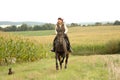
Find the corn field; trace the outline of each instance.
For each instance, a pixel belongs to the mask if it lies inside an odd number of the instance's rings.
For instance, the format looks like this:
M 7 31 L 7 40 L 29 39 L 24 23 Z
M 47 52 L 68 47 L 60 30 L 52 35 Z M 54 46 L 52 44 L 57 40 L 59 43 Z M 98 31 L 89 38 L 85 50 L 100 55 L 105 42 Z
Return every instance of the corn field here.
M 47 57 L 47 53 L 48 54 L 46 50 L 47 49 L 43 49 L 46 47 L 42 44 L 36 44 L 35 41 L 33 41 L 22 36 L 15 36 L 11 34 L 7 34 L 3 32 L 0 32 L 0 65 L 5 65 L 18 62 L 22 62 L 27 61 L 25 62 L 30 61 L 34 61 L 40 59 L 44 57 Z

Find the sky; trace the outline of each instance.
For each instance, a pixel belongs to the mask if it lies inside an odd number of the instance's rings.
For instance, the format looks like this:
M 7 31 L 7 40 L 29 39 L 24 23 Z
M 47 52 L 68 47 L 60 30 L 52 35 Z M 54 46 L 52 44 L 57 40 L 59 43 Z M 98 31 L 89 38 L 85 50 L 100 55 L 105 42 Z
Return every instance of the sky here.
M 69 23 L 76 22 L 74 23 L 85 22 L 96 22 L 107 21 L 111 21 L 120 20 L 120 9 L 119 11 L 120 5 L 120 1 L 118 0 L 0 0 L 0 21 L 15 21 L 13 22 L 20 21 L 36 21 L 41 22 L 56 23 L 58 17 L 62 17 L 64 20 L 64 22 Z

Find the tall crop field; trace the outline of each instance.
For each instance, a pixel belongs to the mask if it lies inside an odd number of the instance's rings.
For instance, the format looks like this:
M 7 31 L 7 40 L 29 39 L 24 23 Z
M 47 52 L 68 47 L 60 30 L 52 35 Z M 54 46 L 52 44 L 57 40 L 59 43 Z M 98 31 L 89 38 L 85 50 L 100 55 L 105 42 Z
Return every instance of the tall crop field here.
M 2 32 L 0 32 L 0 65 L 2 65 L 14 63 L 19 62 L 30 61 L 34 61 L 40 59 L 44 57 L 47 57 L 48 51 L 47 53 L 48 49 L 47 51 L 46 48 L 48 46 L 44 46 L 44 44 L 37 44 L 36 41 L 28 39 L 22 36 L 17 36 L 10 34 Z

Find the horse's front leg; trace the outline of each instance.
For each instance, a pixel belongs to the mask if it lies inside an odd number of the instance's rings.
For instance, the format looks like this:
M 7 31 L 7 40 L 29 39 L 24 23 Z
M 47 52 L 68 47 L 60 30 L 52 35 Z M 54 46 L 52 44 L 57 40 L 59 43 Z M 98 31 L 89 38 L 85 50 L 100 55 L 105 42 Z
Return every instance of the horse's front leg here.
M 66 56 L 65 65 L 65 69 L 67 69 L 67 65 L 69 56 L 69 53 L 67 53 Z
M 66 57 L 65 64 L 65 68 L 66 70 L 68 61 L 69 55 L 69 53 L 68 53 L 66 45 L 63 45 L 65 53 L 64 52 L 63 62 L 65 57 Z M 65 43 L 64 42 L 64 44 L 65 44 Z
M 62 69 L 61 57 L 59 54 L 58 59 L 59 59 L 60 69 Z
M 58 54 L 57 52 L 55 57 L 56 61 L 56 70 L 59 70 L 58 65 Z
M 62 70 L 62 63 L 64 62 L 64 58 L 65 58 L 64 56 L 60 62 L 60 66 Z

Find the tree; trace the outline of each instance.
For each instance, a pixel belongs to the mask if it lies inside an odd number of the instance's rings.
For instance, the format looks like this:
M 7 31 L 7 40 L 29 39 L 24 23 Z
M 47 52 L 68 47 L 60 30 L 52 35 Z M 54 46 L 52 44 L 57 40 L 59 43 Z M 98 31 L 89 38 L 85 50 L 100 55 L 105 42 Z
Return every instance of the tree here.
M 120 21 L 116 20 L 113 25 L 120 25 Z
M 35 25 L 33 28 L 33 30 L 40 30 L 41 28 L 41 26 L 39 25 Z
M 30 25 L 27 29 L 28 31 L 32 31 L 33 29 L 32 25 L 31 27 Z
M 79 24 L 75 23 L 71 23 L 70 27 L 71 25 L 71 27 L 75 26 L 79 26 Z
M 14 25 L 12 25 L 11 28 L 10 32 L 11 31 L 16 31 L 17 29 L 18 28 Z
M 97 22 L 96 21 L 95 26 L 101 26 L 103 24 L 101 22 Z
M 47 23 L 43 25 L 42 28 L 44 30 L 53 30 L 55 25 L 50 23 Z
M 27 31 L 28 27 L 28 25 L 26 24 L 22 24 L 20 28 L 20 31 Z
M 6 27 L 2 30 L 5 31 L 11 31 L 11 27 L 9 26 L 7 27 Z
M 14 25 L 10 26 L 9 26 L 2 29 L 4 31 L 16 31 L 17 29 L 18 28 Z
M 2 29 L 4 28 L 0 27 L 0 31 L 4 30 Z
M 102 25 L 109 26 L 113 25 L 113 23 L 112 22 L 108 22 Z

